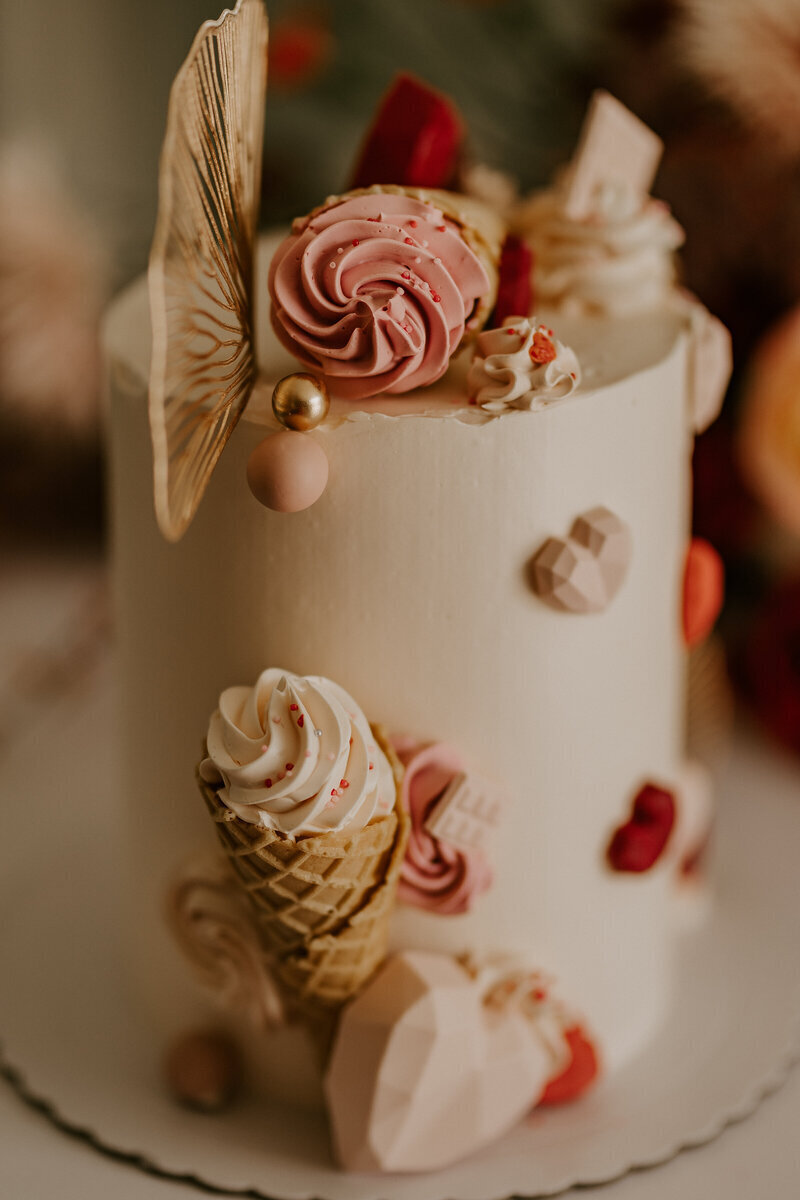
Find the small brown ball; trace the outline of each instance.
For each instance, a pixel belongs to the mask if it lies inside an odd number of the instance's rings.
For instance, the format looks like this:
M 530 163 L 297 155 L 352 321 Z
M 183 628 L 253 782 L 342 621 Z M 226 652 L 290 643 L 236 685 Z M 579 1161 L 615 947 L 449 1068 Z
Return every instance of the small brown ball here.
M 168 1050 L 164 1065 L 164 1076 L 170 1091 L 176 1100 L 189 1107 L 204 1112 L 217 1112 L 230 1103 L 239 1088 L 241 1080 L 241 1066 L 238 1053 L 232 1041 L 223 1034 L 212 1031 L 197 1031 L 177 1038 Z
M 322 495 L 328 480 L 328 462 L 325 453 L 313 438 L 303 434 L 285 430 L 264 439 L 251 454 L 247 466 L 247 480 L 251 491 L 257 500 L 266 507 L 275 511 L 287 513 L 301 511 L 309 507 Z
M 322 422 L 328 414 L 330 404 L 327 388 L 323 380 L 311 374 L 298 372 L 282 378 L 275 386 L 272 398 L 273 411 L 278 421 L 288 429 L 300 432 L 310 431 Z

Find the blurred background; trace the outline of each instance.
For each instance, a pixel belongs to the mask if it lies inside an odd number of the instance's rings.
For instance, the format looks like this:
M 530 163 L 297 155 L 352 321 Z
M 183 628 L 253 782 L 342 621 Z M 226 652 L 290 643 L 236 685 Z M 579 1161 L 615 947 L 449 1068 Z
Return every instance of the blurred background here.
M 695 445 L 695 533 L 714 543 L 726 562 L 729 598 L 721 621 L 733 674 L 740 690 L 773 735 L 800 754 L 800 307 L 800 0 L 411 0 L 377 5 L 373 0 L 271 0 L 270 76 L 265 144 L 263 222 L 284 222 L 343 185 L 371 113 L 397 68 L 411 69 L 452 96 L 469 126 L 473 160 L 509 174 L 523 192 L 544 182 L 570 154 L 593 88 L 606 86 L 660 134 L 667 147 L 655 189 L 686 229 L 684 281 L 733 331 L 736 372 L 723 416 Z M 76 678 L 107 634 L 102 584 L 103 522 L 102 372 L 98 346 L 99 318 L 110 295 L 145 269 L 156 209 L 157 167 L 170 83 L 202 21 L 219 15 L 211 0 L 71 0 L 30 0 L 4 7 L 0 65 L 0 621 L 5 597 L 55 563 L 88 565 L 90 584 L 66 598 L 44 650 L 11 636 L 13 679 L 0 694 L 0 728 L 26 689 L 34 699 Z M 32 611 L 16 592 L 20 614 Z

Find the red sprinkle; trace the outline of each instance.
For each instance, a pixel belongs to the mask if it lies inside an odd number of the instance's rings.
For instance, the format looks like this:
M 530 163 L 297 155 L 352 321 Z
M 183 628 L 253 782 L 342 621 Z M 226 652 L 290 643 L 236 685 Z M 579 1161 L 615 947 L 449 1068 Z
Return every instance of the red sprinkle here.
M 358 246 L 359 244 L 359 240 L 357 239 L 353 239 L 352 244 L 354 246 Z
M 404 243 L 408 245 L 414 245 L 414 242 L 412 238 L 408 237 L 404 238 Z
M 529 354 L 534 363 L 543 364 L 553 361 L 556 357 L 556 349 L 554 345 L 544 333 L 537 331 L 534 335 Z
M 287 762 L 285 766 L 286 772 L 290 771 L 294 769 L 294 763 L 289 763 Z
M 298 726 L 302 728 L 304 725 L 304 714 L 301 714 L 297 720 L 297 722 Z
M 446 227 L 445 225 L 441 225 L 436 227 L 436 231 L 439 232 L 444 232 L 446 231 Z
M 350 782 L 345 779 L 341 779 L 343 780 L 340 780 L 340 787 L 345 788 L 343 789 L 349 788 L 350 784 L 348 783 Z
M 417 228 L 417 221 L 413 219 L 408 221 L 408 224 L 410 228 Z
M 273 782 L 271 778 L 267 778 L 265 781 L 265 785 L 267 788 L 271 788 L 273 784 Z
M 296 703 L 292 703 L 291 705 L 290 703 L 290 711 L 296 711 L 298 710 L 298 706 Z
M 369 770 L 373 770 L 374 769 L 374 765 L 371 761 L 369 764 Z
M 437 303 L 441 301 L 441 296 L 437 293 L 432 291 L 431 296 L 432 300 Z

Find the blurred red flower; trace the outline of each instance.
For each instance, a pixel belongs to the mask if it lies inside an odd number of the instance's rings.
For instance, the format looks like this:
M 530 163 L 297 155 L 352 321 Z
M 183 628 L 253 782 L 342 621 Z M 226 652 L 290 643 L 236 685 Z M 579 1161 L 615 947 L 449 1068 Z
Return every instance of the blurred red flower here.
M 303 88 L 315 80 L 332 56 L 333 40 L 331 32 L 320 15 L 312 11 L 307 11 L 301 14 L 275 22 L 271 28 L 269 47 L 269 87 L 281 90 L 294 90 Z

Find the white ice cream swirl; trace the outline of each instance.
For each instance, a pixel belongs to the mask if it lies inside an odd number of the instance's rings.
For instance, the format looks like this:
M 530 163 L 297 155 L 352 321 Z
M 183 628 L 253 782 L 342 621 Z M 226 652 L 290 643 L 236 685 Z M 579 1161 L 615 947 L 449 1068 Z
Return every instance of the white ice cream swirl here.
M 467 388 L 471 400 L 488 412 L 501 412 L 508 408 L 532 410 L 569 394 L 581 383 L 581 369 L 574 351 L 558 340 L 551 329 L 537 322 L 535 317 L 527 318 L 507 318 L 501 327 L 483 331 L 477 338 L 474 357 L 467 375 Z
M 675 281 L 674 251 L 683 243 L 684 233 L 664 203 L 647 197 L 643 204 L 638 196 L 610 184 L 597 189 L 590 214 L 578 221 L 565 212 L 565 193 L 562 186 L 537 194 L 521 205 L 514 219 L 534 254 L 534 289 L 538 304 L 546 308 L 562 308 L 568 311 L 623 315 L 659 306 L 668 295 Z
M 289 837 L 343 830 L 354 831 L 366 825 L 372 818 L 391 811 L 396 796 L 391 767 L 375 739 L 363 713 L 346 691 L 325 677 L 304 677 L 277 669 L 264 670 L 253 687 L 234 687 L 224 690 L 207 732 L 207 757 L 200 769 L 205 780 L 221 782 L 220 797 L 242 820 L 279 831 Z

